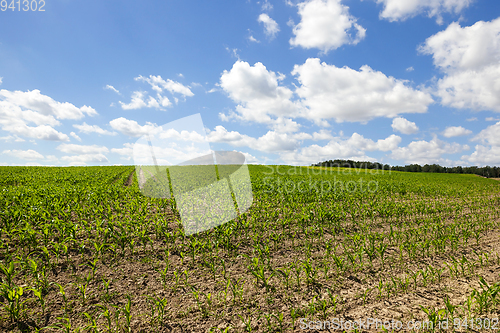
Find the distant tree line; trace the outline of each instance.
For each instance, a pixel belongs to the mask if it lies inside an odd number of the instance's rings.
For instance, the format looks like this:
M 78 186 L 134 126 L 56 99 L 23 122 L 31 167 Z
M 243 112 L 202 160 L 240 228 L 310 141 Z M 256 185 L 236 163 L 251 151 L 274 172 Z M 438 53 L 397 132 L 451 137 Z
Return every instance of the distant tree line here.
M 335 160 L 331 160 L 317 163 L 312 166 L 335 167 L 346 168 L 367 169 L 390 170 L 393 168 L 387 164 L 384 165 L 380 163 L 376 162 L 362 162 L 358 161 L 346 160 L 337 159 Z
M 444 167 L 437 164 L 431 164 L 433 165 L 426 164 L 423 166 L 416 164 L 401 166 L 391 166 L 387 164 L 382 164 L 377 162 L 357 161 L 337 159 L 312 164 L 313 166 L 334 167 L 340 167 L 362 169 L 369 169 L 388 170 L 410 172 L 419 172 L 442 173 L 474 174 L 490 178 L 500 178 L 500 167 L 495 166 L 491 167 L 490 166 L 480 167 L 476 166 L 466 167 L 459 166 L 451 167 Z

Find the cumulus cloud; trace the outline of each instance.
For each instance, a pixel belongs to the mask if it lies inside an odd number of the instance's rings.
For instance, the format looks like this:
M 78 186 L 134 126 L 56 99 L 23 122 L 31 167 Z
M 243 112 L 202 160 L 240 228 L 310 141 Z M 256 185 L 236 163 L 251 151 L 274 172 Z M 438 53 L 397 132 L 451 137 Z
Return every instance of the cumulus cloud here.
M 0 91 L 0 128 L 8 132 L 13 135 L 26 137 L 35 139 L 57 141 L 69 141 L 68 135 L 60 132 L 52 127 L 62 125 L 59 120 L 72 119 L 70 120 L 80 119 L 88 115 L 92 116 L 98 114 L 92 107 L 84 106 L 79 108 L 70 103 L 66 102 L 62 103 L 54 100 L 50 97 L 42 94 L 37 90 L 24 92 L 20 91 L 9 91 L 4 89 Z
M 462 160 L 469 162 L 470 164 L 482 166 L 491 165 L 489 166 L 496 165 L 500 165 L 500 146 L 489 146 L 489 147 L 481 145 L 475 145 L 475 151 L 470 155 L 466 155 L 462 156 Z
M 208 142 L 221 143 L 226 143 L 238 147 L 244 146 L 256 150 L 264 152 L 277 152 L 298 149 L 299 142 L 291 135 L 286 133 L 278 133 L 274 131 L 269 131 L 264 135 L 258 138 L 254 138 L 235 131 L 228 131 L 222 126 L 216 126 L 214 131 L 210 131 L 207 135 Z
M 296 164 L 308 164 L 326 159 L 331 159 L 333 155 L 337 158 L 362 157 L 367 159 L 365 152 L 370 151 L 390 151 L 396 149 L 401 141 L 400 137 L 396 135 L 392 135 L 386 138 L 375 141 L 368 139 L 355 132 L 349 139 L 342 139 L 337 137 L 333 137 L 330 132 L 323 130 L 312 134 L 300 132 L 298 133 L 278 133 L 275 131 L 269 131 L 263 136 L 256 138 L 234 131 L 229 131 L 222 126 L 216 126 L 214 131 L 209 131 L 207 137 L 210 142 L 222 143 L 226 143 L 236 147 L 247 147 L 259 151 L 267 153 L 277 153 L 285 163 Z M 301 147 L 303 140 L 329 140 L 328 144 L 322 146 L 315 144 L 305 147 Z
M 391 157 L 396 160 L 401 160 L 407 163 L 414 163 L 423 165 L 426 164 L 433 164 L 435 163 L 443 165 L 448 165 L 452 162 L 443 158 L 442 156 L 448 154 L 455 154 L 470 149 L 469 145 L 461 145 L 457 143 L 448 143 L 440 140 L 435 137 L 430 141 L 423 140 L 419 141 L 413 141 L 406 147 L 402 147 L 392 150 Z
M 475 146 L 475 151 L 470 155 L 466 155 L 462 156 L 462 160 L 469 162 L 470 164 L 483 166 L 488 165 L 496 165 L 500 164 L 500 136 L 497 134 L 500 133 L 500 121 L 495 124 L 489 126 L 485 129 L 484 129 L 472 138 L 471 141 L 481 143 Z
M 391 125 L 394 130 L 404 134 L 413 134 L 418 133 L 419 129 L 415 123 L 416 122 L 411 122 L 406 119 L 401 117 L 398 117 L 393 119 L 392 125 Z
M 184 85 L 178 82 L 174 81 L 170 79 L 165 80 L 159 75 L 157 76 L 151 75 L 148 77 L 144 77 L 140 75 L 133 80 L 139 81 L 146 82 L 151 85 L 152 89 L 158 93 L 162 93 L 164 89 L 171 93 L 175 93 L 190 97 L 194 95 L 188 86 L 184 86 Z
M 302 98 L 303 105 L 307 106 L 305 117 L 318 122 L 323 119 L 334 119 L 338 122 L 348 121 L 355 122 L 365 122 L 377 117 L 393 117 L 405 113 L 426 113 L 428 106 L 434 101 L 428 93 L 407 86 L 405 81 L 386 76 L 383 72 L 376 71 L 365 65 L 358 71 L 347 67 L 339 68 L 333 65 L 328 65 L 318 59 L 309 58 L 303 65 L 295 65 L 292 74 L 296 76 L 301 85 L 296 89 L 296 93 Z
M 92 116 L 97 115 L 97 112 L 92 108 L 88 106 L 84 106 L 79 108 L 68 102 L 59 102 L 52 99 L 51 97 L 44 95 L 37 89 L 25 92 L 21 91 L 11 91 L 3 89 L 0 92 L 0 99 L 5 102 L 11 105 L 20 107 L 20 108 L 34 111 L 46 116 L 53 116 L 58 119 L 80 119 L 87 115 Z
M 394 117 L 406 113 L 424 113 L 433 100 L 429 93 L 409 87 L 406 81 L 387 76 L 365 65 L 358 71 L 345 67 L 341 68 L 323 63 L 318 59 L 309 58 L 303 65 L 295 65 L 291 73 L 298 81 L 294 91 L 281 83 L 286 75 L 268 70 L 260 61 L 252 66 L 246 62 L 238 60 L 229 71 L 225 70 L 222 74 L 219 85 L 237 105 L 234 111 L 219 114 L 222 121 L 234 119 L 265 124 L 278 132 L 297 132 L 301 126 L 293 119 L 300 117 L 310 120 L 321 126 L 329 126 L 328 120 L 333 119 L 338 122 L 348 121 L 353 122 L 366 122 L 377 117 Z
M 468 135 L 472 133 L 472 131 L 464 128 L 461 126 L 450 126 L 452 127 L 448 127 L 443 131 L 442 135 L 448 138 Z
M 88 163 L 108 163 L 109 161 L 105 155 L 101 154 L 84 154 L 82 155 L 65 156 L 61 157 L 61 159 L 69 163 L 69 165 L 85 165 Z
M 497 122 L 496 124 L 489 126 L 485 129 L 480 132 L 475 136 L 473 137 L 471 141 L 478 141 L 484 144 L 486 144 L 500 147 L 500 122 Z
M 40 160 L 44 159 L 44 156 L 36 151 L 31 149 L 27 150 L 5 150 L 1 153 L 8 155 L 21 159 L 26 160 L 32 161 L 35 160 Z
M 438 24 L 442 22 L 441 14 L 445 12 L 458 14 L 465 8 L 469 6 L 474 0 L 375 0 L 378 4 L 383 4 L 384 8 L 380 14 L 380 19 L 386 19 L 390 21 L 403 21 L 407 19 L 423 13 L 427 14 L 430 17 L 437 17 Z
M 52 127 L 48 125 L 40 125 L 35 127 L 26 125 L 22 120 L 18 119 L 0 119 L 0 124 L 2 127 L 2 129 L 16 136 L 20 136 L 35 139 L 53 141 L 69 141 L 69 136 L 56 130 Z M 0 109 L 1 111 L 1 104 Z
M 433 56 L 434 65 L 446 75 L 437 82 L 437 94 L 441 99 L 443 105 L 459 108 L 465 108 L 478 111 L 483 110 L 491 110 L 500 112 L 500 83 L 498 79 L 500 75 L 500 18 L 488 22 L 480 21 L 469 27 L 462 27 L 456 22 L 452 23 L 444 30 L 428 38 L 423 45 L 419 47 L 419 51 L 424 54 L 428 54 Z
M 366 155 L 366 151 L 387 151 L 396 149 L 401 140 L 400 136 L 392 135 L 386 138 L 375 141 L 368 139 L 357 133 L 353 133 L 348 139 L 344 139 L 337 137 L 329 141 L 326 145 L 322 146 L 315 144 L 291 151 L 281 153 L 280 158 L 286 163 L 296 165 L 300 165 L 309 164 L 321 161 L 332 159 L 332 157 L 337 158 L 368 161 L 374 161 L 376 160 Z
M 264 13 L 261 13 L 258 18 L 258 22 L 263 24 L 264 26 L 264 31 L 267 37 L 271 39 L 275 39 L 276 35 L 280 30 L 278 25 L 276 21 L 271 18 L 268 14 Z
M 120 100 L 119 102 L 123 110 L 131 110 L 145 108 L 160 108 L 160 103 L 156 99 L 151 96 L 146 100 L 146 93 L 139 91 L 135 91 L 132 95 L 131 101 L 128 103 L 124 103 Z M 168 98 L 164 98 L 160 101 L 162 106 L 167 106 L 171 104 Z
M 21 138 L 16 135 L 7 135 L 9 136 L 0 137 L 0 140 L 7 142 L 13 142 L 11 141 L 18 142 L 24 142 L 25 140 Z
M 69 154 L 96 154 L 105 153 L 109 152 L 108 148 L 103 146 L 93 145 L 88 145 L 66 144 L 60 144 L 56 149 L 64 153 Z
M 331 50 L 334 50 L 346 44 L 357 44 L 366 36 L 366 30 L 362 26 L 356 23 L 356 19 L 349 14 L 349 7 L 342 5 L 340 0 L 308 0 L 297 5 L 301 21 L 293 27 L 294 37 L 290 39 L 291 46 L 299 46 L 307 49 L 316 48 L 325 53 Z
M 225 70 L 221 76 L 220 82 L 220 86 L 229 96 L 234 101 L 238 104 L 236 108 L 236 114 L 227 116 L 223 115 L 220 117 L 225 120 L 236 118 L 247 121 L 268 124 L 274 123 L 276 117 L 293 117 L 299 114 L 300 105 L 292 101 L 293 92 L 288 88 L 279 83 L 286 77 L 282 74 L 269 71 L 260 61 L 253 66 L 246 62 L 237 60 L 230 71 Z
M 158 125 L 148 122 L 143 126 L 139 125 L 136 121 L 127 119 L 123 117 L 121 117 L 110 121 L 110 126 L 115 130 L 125 135 L 133 137 L 139 137 L 145 134 L 155 132 L 162 129 Z
M 131 110 L 145 108 L 154 108 L 162 110 L 165 107 L 171 106 L 172 104 L 168 97 L 164 96 L 162 92 L 167 91 L 173 94 L 178 94 L 185 98 L 186 96 L 189 97 L 194 96 L 189 86 L 186 86 L 176 81 L 169 79 L 165 80 L 160 76 L 150 75 L 148 78 L 141 75 L 133 79 L 136 81 L 144 82 L 148 83 L 156 94 L 156 97 L 151 96 L 147 96 L 147 92 L 139 91 L 134 91 L 132 94 L 130 103 L 119 102 L 123 110 Z M 174 101 L 178 103 L 178 98 L 174 96 Z
M 76 124 L 72 125 L 81 132 L 86 134 L 95 133 L 102 135 L 108 135 L 112 136 L 117 135 L 117 133 L 102 129 L 102 128 L 97 125 L 88 125 L 85 121 L 84 123 L 80 125 Z

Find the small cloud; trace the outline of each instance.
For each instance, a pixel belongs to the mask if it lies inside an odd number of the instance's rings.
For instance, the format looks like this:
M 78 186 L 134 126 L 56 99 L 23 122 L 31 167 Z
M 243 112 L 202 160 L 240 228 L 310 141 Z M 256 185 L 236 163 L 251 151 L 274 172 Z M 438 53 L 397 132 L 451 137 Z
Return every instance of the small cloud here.
M 202 87 L 202 84 L 196 82 L 193 82 L 192 81 L 191 86 L 196 87 Z
M 407 72 L 411 72 L 414 71 L 414 68 L 411 66 L 407 68 L 406 69 Z
M 117 89 L 111 85 L 107 85 L 103 88 L 106 90 L 111 90 L 120 95 L 122 94 Z
M 391 125 L 394 131 L 397 131 L 401 133 L 409 135 L 410 134 L 414 134 L 418 132 L 419 130 L 418 126 L 413 122 L 409 121 L 406 119 L 402 117 L 398 117 L 393 119 L 392 125 Z
M 74 124 L 73 127 L 78 129 L 80 133 L 81 132 L 82 132 L 86 134 L 95 133 L 102 135 L 108 135 L 113 136 L 118 134 L 115 132 L 111 132 L 107 130 L 105 130 L 96 125 L 88 125 L 88 124 L 84 122 L 84 123 L 80 125 Z
M 81 142 L 82 141 L 81 139 L 75 132 L 71 132 L 70 135 L 71 136 L 77 140 Z
M 442 135 L 448 138 L 467 135 L 472 134 L 472 131 L 464 128 L 461 126 L 454 126 L 450 127 L 447 127 L 443 132 Z
M 13 156 L 13 157 L 25 160 L 32 160 L 30 161 L 44 159 L 44 156 L 34 150 L 30 149 L 25 151 L 21 150 L 5 150 L 1 153 L 8 155 Z
M 263 4 L 262 5 L 262 10 L 265 11 L 269 11 L 273 9 L 273 5 L 267 0 L 265 0 Z
M 264 31 L 266 35 L 267 36 L 271 39 L 275 38 L 277 33 L 280 31 L 279 27 L 276 21 L 272 19 L 269 15 L 268 15 L 264 13 L 260 14 L 257 21 L 264 24 Z
M 238 53 L 238 49 L 237 48 L 231 49 L 229 47 L 225 47 L 226 51 L 227 51 L 233 55 L 233 56 L 239 60 L 240 58 Z
M 473 117 L 471 118 L 466 119 L 466 121 L 470 122 L 479 120 L 475 117 Z
M 3 82 L 3 77 L 0 77 L 0 84 L 4 83 Z
M 492 117 L 488 117 L 484 119 L 487 121 L 499 121 L 500 119 Z
M 249 41 L 257 43 L 260 43 L 260 41 L 255 38 L 254 38 L 251 34 L 248 38 Z
M 184 75 L 181 73 L 176 74 L 179 76 L 177 77 L 184 78 Z

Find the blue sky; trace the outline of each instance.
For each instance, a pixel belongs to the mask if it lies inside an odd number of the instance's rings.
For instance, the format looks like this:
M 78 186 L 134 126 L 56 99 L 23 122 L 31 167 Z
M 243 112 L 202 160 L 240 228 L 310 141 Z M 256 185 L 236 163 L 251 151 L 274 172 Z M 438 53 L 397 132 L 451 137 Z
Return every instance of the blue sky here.
M 378 161 L 394 165 L 437 163 L 443 165 L 500 165 L 500 3 L 496 0 L 361 0 L 171 1 L 113 1 L 45 0 L 44 11 L 23 11 L 23 4 L 11 6 L 8 0 L 0 13 L 0 138 L 0 165 L 97 165 L 134 164 L 133 145 L 142 135 L 156 131 L 163 125 L 200 112 L 211 149 L 237 151 L 246 154 L 248 163 L 306 165 L 336 158 Z M 188 141 L 193 137 L 179 131 L 173 137 Z

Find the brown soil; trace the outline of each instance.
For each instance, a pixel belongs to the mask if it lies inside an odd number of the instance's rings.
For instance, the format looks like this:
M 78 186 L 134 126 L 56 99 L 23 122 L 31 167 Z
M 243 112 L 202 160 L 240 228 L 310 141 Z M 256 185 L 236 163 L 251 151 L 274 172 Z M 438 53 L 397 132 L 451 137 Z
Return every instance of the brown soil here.
M 126 181 L 124 185 L 127 186 L 131 186 L 133 182 L 133 178 L 134 176 L 135 170 L 131 172 Z

